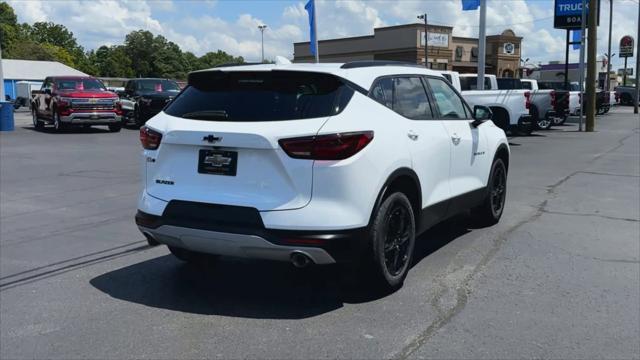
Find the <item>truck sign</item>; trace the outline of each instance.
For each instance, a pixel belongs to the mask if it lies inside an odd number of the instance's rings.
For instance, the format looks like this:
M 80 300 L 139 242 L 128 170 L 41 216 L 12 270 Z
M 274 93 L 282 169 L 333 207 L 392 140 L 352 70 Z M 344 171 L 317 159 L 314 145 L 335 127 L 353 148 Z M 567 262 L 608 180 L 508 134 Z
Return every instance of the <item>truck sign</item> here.
M 581 29 L 582 19 L 581 21 L 582 13 L 582 6 L 583 0 L 555 0 L 554 9 L 554 28 L 560 29 L 575 30 Z M 599 25 L 600 9 L 600 0 L 598 0 L 597 24 Z M 585 0 L 587 7 L 586 11 L 587 17 L 589 13 L 588 0 Z M 587 22 L 585 26 L 589 26 Z
M 634 56 L 634 39 L 631 35 L 626 35 L 621 38 L 619 48 L 619 57 L 623 57 L 625 58 Z

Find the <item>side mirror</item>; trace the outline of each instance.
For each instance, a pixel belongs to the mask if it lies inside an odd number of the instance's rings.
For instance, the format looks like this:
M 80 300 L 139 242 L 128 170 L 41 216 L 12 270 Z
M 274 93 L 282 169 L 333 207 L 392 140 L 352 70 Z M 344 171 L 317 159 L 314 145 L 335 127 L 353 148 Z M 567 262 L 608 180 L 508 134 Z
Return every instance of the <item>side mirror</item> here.
M 473 126 L 476 127 L 483 123 L 483 122 L 491 119 L 493 114 L 490 108 L 486 106 L 480 105 L 475 105 L 473 111 L 473 116 L 474 120 L 472 123 Z
M 118 96 L 118 97 L 122 98 L 126 96 L 126 92 L 121 90 L 117 90 L 119 91 L 116 91 L 116 93 Z

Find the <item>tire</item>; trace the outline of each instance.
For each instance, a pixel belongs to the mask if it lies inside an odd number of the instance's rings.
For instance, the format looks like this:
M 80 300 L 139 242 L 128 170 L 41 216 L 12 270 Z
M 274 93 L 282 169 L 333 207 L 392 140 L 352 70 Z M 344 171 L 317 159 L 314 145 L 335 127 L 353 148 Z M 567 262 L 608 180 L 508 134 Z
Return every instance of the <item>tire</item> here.
M 171 246 L 167 246 L 172 254 L 173 255 L 180 260 L 187 263 L 197 265 L 211 265 L 215 263 L 218 257 L 219 256 L 200 253 L 181 248 Z
M 553 125 L 557 126 L 561 126 L 562 125 L 566 122 L 567 118 L 567 116 L 562 116 L 564 117 L 556 118 L 554 120 Z
M 481 205 L 471 210 L 473 220 L 478 225 L 483 227 L 493 225 L 499 222 L 503 212 L 506 198 L 507 184 L 507 172 L 506 167 L 502 159 L 497 158 L 493 162 L 487 188 L 487 194 Z
M 541 119 L 537 119 L 535 122 L 537 128 L 541 130 L 546 130 L 550 129 L 553 123 L 553 121 L 545 117 L 546 118 Z
M 369 232 L 369 238 L 371 242 L 372 257 L 360 276 L 366 278 L 362 280 L 366 283 L 370 283 L 376 289 L 387 291 L 395 291 L 401 287 L 406 277 L 411 264 L 415 242 L 415 222 L 414 213 L 410 202 L 404 193 L 396 192 L 385 198 L 375 214 Z
M 40 130 L 44 128 L 44 122 L 38 118 L 37 111 L 36 109 L 32 109 L 32 119 L 33 125 L 35 129 Z
M 67 127 L 60 119 L 60 117 L 58 113 L 54 110 L 53 114 L 54 128 L 56 132 L 60 132 L 66 129 Z
M 122 127 L 122 124 L 114 124 L 112 125 L 108 125 L 109 131 L 112 132 L 120 132 Z
M 622 95 L 621 104 L 626 105 L 632 105 L 632 98 L 630 94 L 625 93 Z
M 144 125 L 144 121 L 140 118 L 140 114 L 139 111 L 138 106 L 135 106 L 134 108 L 132 118 L 133 116 L 133 121 L 136 127 L 140 127 Z

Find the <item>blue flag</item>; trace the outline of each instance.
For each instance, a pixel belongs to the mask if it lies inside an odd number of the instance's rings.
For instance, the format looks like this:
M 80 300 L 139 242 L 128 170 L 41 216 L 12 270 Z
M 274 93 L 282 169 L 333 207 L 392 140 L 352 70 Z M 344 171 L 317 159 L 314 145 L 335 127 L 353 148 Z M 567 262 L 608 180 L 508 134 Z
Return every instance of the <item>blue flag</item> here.
M 480 4 L 480 0 L 462 0 L 462 9 L 463 11 L 470 10 L 476 10 L 479 8 Z
M 572 33 L 572 42 L 574 43 L 572 46 L 573 50 L 575 50 L 580 49 L 581 35 L 581 30 L 573 30 Z
M 315 20 L 315 4 L 314 0 L 309 0 L 305 6 L 305 8 L 309 15 L 310 37 L 310 50 L 311 54 L 315 56 L 317 53 L 317 44 Z

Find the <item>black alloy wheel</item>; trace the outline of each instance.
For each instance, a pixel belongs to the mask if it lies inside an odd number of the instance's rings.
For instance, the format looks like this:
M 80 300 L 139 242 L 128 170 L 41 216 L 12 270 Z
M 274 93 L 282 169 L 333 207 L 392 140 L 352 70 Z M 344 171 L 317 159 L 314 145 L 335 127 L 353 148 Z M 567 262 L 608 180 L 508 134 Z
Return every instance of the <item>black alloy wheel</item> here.
M 487 194 L 482 203 L 471 211 L 472 217 L 474 222 L 481 227 L 494 225 L 499 221 L 504 211 L 506 201 L 507 185 L 507 169 L 502 159 L 498 158 L 493 161 L 492 168 L 487 186 Z
M 370 233 L 372 256 L 364 265 L 360 272 L 362 283 L 371 285 L 372 290 L 393 291 L 401 287 L 406 277 L 411 264 L 415 242 L 415 219 L 412 206 L 406 195 L 400 192 L 394 192 L 387 196 L 375 212 L 370 229 Z
M 493 218 L 500 218 L 503 211 L 506 197 L 506 171 L 504 166 L 500 160 L 500 164 L 494 168 L 490 193 L 490 197 L 491 207 L 493 214 Z
M 395 203 L 390 211 L 385 224 L 384 259 L 385 266 L 390 275 L 397 276 L 401 273 L 410 258 L 409 249 L 411 230 L 410 228 L 411 220 L 409 213 L 411 210 L 399 203 Z

